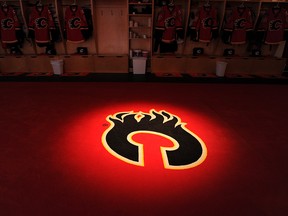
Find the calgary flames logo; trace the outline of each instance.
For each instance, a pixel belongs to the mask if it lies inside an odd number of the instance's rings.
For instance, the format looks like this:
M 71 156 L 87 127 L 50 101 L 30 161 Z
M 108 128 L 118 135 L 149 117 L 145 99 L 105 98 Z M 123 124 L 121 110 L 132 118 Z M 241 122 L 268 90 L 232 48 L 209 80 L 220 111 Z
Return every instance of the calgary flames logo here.
M 36 19 L 35 22 L 37 29 L 44 29 L 48 27 L 48 23 L 47 18 L 44 17 L 40 17 Z
M 245 28 L 246 20 L 247 19 L 241 18 L 237 19 L 236 19 L 234 23 L 234 26 L 236 30 L 240 30 Z
M 1 25 L 3 30 L 9 30 L 13 28 L 13 24 L 14 24 L 13 20 L 10 18 L 6 18 L 8 19 L 2 19 L 1 21 Z
M 109 115 L 106 119 L 111 125 L 104 133 L 102 137 L 102 142 L 107 151 L 109 152 L 114 156 L 128 163 L 140 166 L 144 166 L 144 155 L 143 144 L 135 142 L 133 139 L 133 135 L 140 133 L 156 134 L 172 141 L 174 147 L 160 147 L 160 148 L 165 169 L 186 169 L 194 167 L 202 163 L 205 159 L 207 155 L 206 147 L 203 141 L 195 134 L 186 128 L 184 123 L 181 122 L 180 118 L 165 111 L 156 112 L 155 110 L 150 110 L 150 113 L 136 112 L 121 112 L 113 115 Z
M 269 30 L 272 31 L 277 31 L 282 28 L 282 21 L 278 19 L 279 20 L 273 20 L 269 22 Z
M 210 16 L 209 18 L 206 18 L 202 20 L 202 25 L 205 29 L 210 28 L 214 27 L 213 26 L 213 20 Z
M 165 22 L 165 27 L 167 28 L 171 28 L 175 26 L 175 21 L 176 21 L 175 17 L 170 17 L 166 19 Z
M 78 17 L 74 18 L 73 18 L 69 20 L 69 28 L 72 29 L 79 29 L 81 25 L 81 23 L 80 25 L 81 19 Z

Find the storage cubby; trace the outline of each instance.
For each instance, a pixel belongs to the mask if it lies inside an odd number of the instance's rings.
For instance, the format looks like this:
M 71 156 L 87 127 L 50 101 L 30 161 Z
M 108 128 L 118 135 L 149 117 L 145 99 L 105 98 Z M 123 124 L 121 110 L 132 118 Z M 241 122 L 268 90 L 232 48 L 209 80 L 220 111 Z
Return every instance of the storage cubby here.
M 217 60 L 216 58 L 212 57 L 206 58 L 208 57 L 200 57 L 190 56 L 186 58 L 186 62 L 185 73 L 190 74 L 196 73 L 198 74 L 202 73 L 203 74 L 211 73 L 209 74 L 215 73 L 216 60 Z
M 121 56 L 103 56 L 99 55 L 101 56 L 95 56 L 93 57 L 94 65 L 94 72 L 99 73 L 127 73 L 128 71 L 128 57 L 127 55 Z
M 283 70 L 284 70 L 286 62 L 286 59 L 278 58 L 260 57 L 262 58 L 259 58 L 253 59 L 251 67 L 251 69 L 249 72 L 249 73 L 259 75 L 281 75 Z
M 51 73 L 53 72 L 52 67 L 50 61 L 50 60 L 54 58 L 54 56 L 38 55 L 28 55 L 24 58 L 26 59 L 28 71 L 31 73 L 43 73 L 47 72 Z
M 11 73 L 17 73 L 15 72 L 23 73 L 29 71 L 27 65 L 27 61 L 25 57 L 23 56 L 1 56 L 0 59 L 0 72 L 4 74 Z
M 72 73 L 79 72 L 94 72 L 94 67 L 93 56 L 91 55 L 80 55 L 82 56 L 76 55 L 66 55 L 62 57 L 64 60 L 64 73 L 67 72 L 74 72 Z
M 179 57 L 173 56 L 153 56 L 152 61 L 151 63 L 152 67 L 151 69 L 153 73 L 185 73 L 186 69 L 186 58 L 182 56 L 177 56 Z

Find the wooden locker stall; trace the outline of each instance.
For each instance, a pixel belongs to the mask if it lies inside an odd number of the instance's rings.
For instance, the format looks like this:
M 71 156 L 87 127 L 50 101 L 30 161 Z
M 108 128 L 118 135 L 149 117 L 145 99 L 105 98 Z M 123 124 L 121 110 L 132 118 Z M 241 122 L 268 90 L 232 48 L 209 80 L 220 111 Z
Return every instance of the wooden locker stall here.
M 119 71 L 123 72 L 123 68 L 125 68 L 125 73 L 128 73 L 128 41 L 127 4 L 126 0 L 113 0 L 109 1 L 101 0 L 95 0 L 93 8 L 94 14 L 95 28 L 95 32 L 97 36 L 95 37 L 97 49 L 97 56 L 94 56 L 94 63 L 95 72 L 114 73 Z
M 27 32 L 26 18 L 23 15 L 24 10 L 23 9 L 22 1 L 17 0 L 11 1 L 12 0 L 8 1 L 1 1 L 0 4 L 1 10 L 4 14 L 5 12 L 5 8 L 9 8 L 14 10 L 16 17 L 17 21 L 13 19 L 13 21 L 12 25 L 15 26 L 18 20 L 19 25 L 18 36 L 17 38 L 18 40 L 17 44 L 10 44 L 2 43 L 2 39 L 1 41 L 0 54 L 5 55 L 9 55 L 14 53 L 12 47 L 17 47 L 18 52 L 17 53 L 17 54 L 24 53 L 35 54 L 31 41 L 27 40 L 26 36 Z
M 181 39 L 178 35 L 176 36 L 178 40 L 177 43 L 177 50 L 175 53 L 175 55 L 181 55 L 183 54 L 185 45 L 184 40 L 185 39 L 188 17 L 189 15 L 188 8 L 190 5 L 190 1 L 188 0 L 177 0 L 173 3 L 175 3 L 175 6 L 179 8 L 181 12 L 181 19 L 183 30 L 183 35 Z M 153 22 L 154 26 L 153 25 L 153 30 L 155 33 L 155 28 L 157 25 L 157 23 L 158 17 L 162 10 L 163 6 L 164 5 L 160 3 L 163 1 L 155 1 L 154 16 Z M 156 35 L 153 35 L 153 56 L 161 55 L 165 55 L 166 53 L 160 53 L 160 49 L 159 42 L 155 38 Z M 171 53 L 167 53 L 169 55 L 171 55 Z
M 199 1 L 191 1 L 191 6 L 190 6 L 188 23 L 187 28 L 187 32 L 186 36 L 184 54 L 187 55 L 193 55 L 193 49 L 196 48 L 202 48 L 203 50 L 203 55 L 207 56 L 211 56 L 216 55 L 216 51 L 221 42 L 220 31 L 223 21 L 224 17 L 225 3 L 224 1 L 209 1 L 201 0 Z M 193 23 L 194 22 L 195 22 L 197 17 L 200 10 L 206 7 L 210 7 L 211 5 L 211 9 L 215 10 L 217 15 L 213 21 L 217 27 L 218 30 L 214 30 L 218 33 L 218 37 L 214 38 L 212 38 L 210 42 L 198 41 L 193 40 L 193 36 L 191 30 Z
M 181 73 L 185 72 L 186 60 L 185 56 L 182 55 L 185 49 L 185 42 L 187 27 L 188 18 L 189 14 L 188 7 L 190 7 L 190 0 L 178 0 L 174 2 L 176 8 L 177 14 L 179 8 L 181 12 L 181 19 L 183 31 L 183 35 L 180 38 L 177 33 L 177 49 L 173 57 L 173 53 L 162 53 L 160 49 L 161 47 L 160 41 L 156 39 L 156 34 L 153 35 L 153 48 L 152 46 L 153 53 L 151 63 L 151 69 L 152 73 Z M 162 11 L 163 7 L 163 1 L 155 1 L 154 16 L 153 23 L 154 25 L 153 30 L 155 33 L 159 15 Z
M 25 21 L 26 36 L 26 40 L 29 44 L 30 49 L 26 48 L 23 51 L 24 54 L 33 55 L 35 54 L 40 55 L 47 54 L 48 56 L 48 50 L 53 48 L 55 48 L 58 54 L 64 53 L 64 48 L 62 43 L 61 32 L 60 34 L 61 29 L 58 18 L 57 5 L 54 3 L 58 1 L 51 0 L 47 0 L 37 1 L 30 0 L 24 1 L 26 0 L 20 0 L 21 4 L 22 12 L 22 16 Z M 53 37 L 54 42 L 53 40 L 52 42 L 52 35 L 50 35 L 50 41 L 47 43 L 42 45 L 36 43 L 34 38 L 29 34 L 29 27 L 31 20 L 31 16 L 32 12 L 36 7 L 43 8 L 38 10 L 42 10 L 46 7 L 48 8 L 51 14 L 55 28 L 55 32 L 54 36 L 57 36 L 57 38 Z M 46 22 L 41 24 L 46 25 Z M 49 46 L 49 48 L 47 49 L 45 48 Z
M 81 0 L 64 0 L 60 1 L 56 1 L 58 6 L 58 11 L 57 15 L 58 15 L 60 21 L 59 23 L 61 27 L 61 31 L 64 39 L 63 42 L 65 49 L 65 54 L 67 55 L 80 54 L 79 51 L 80 48 L 87 48 L 88 52 L 87 54 L 96 54 L 96 46 L 95 41 L 93 35 L 94 26 L 94 22 L 92 14 L 93 2 L 89 0 L 79 1 Z M 73 24 L 80 25 L 81 25 L 80 21 L 78 20 L 72 20 L 72 17 L 69 21 L 65 14 L 70 10 L 72 11 L 73 9 L 78 10 L 82 10 L 80 11 L 84 13 L 84 17 L 89 28 L 89 36 L 86 40 L 86 38 L 81 41 L 74 41 L 76 42 L 69 41 L 69 37 L 68 39 L 65 31 L 66 27 L 74 21 Z
M 97 53 L 96 49 L 96 45 L 94 37 L 94 31 L 93 8 L 93 1 L 89 0 L 80 1 L 78 0 L 63 0 L 59 1 L 54 1 L 57 6 L 57 14 L 59 22 L 59 26 L 61 26 L 61 32 L 63 39 L 64 53 L 61 53 L 61 59 L 63 59 L 64 65 L 64 73 L 92 72 L 94 72 L 93 56 Z M 67 25 L 83 25 L 82 20 L 74 19 L 71 16 L 69 20 L 68 13 L 70 9 L 73 15 L 73 12 L 80 11 L 79 13 L 83 13 L 85 24 L 88 28 L 88 34 L 87 38 L 82 38 L 76 41 L 72 41 L 67 34 Z

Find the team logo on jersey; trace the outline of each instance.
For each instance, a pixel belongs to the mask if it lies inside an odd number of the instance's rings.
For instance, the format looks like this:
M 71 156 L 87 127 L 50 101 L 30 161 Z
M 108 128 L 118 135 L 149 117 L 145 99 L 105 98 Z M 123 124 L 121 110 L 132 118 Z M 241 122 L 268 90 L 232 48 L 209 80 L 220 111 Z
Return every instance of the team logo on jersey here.
M 234 22 L 234 26 L 236 30 L 244 29 L 245 27 L 246 19 L 242 18 L 238 19 L 237 18 Z
M 44 29 L 48 27 L 48 25 L 47 18 L 43 17 L 38 17 L 40 18 L 35 19 L 36 28 L 39 29 Z
M 12 24 L 14 23 L 12 19 L 10 18 L 5 18 L 7 19 L 2 19 L 1 21 L 1 25 L 3 30 L 8 30 L 12 29 L 14 25 Z
M 202 20 L 202 24 L 204 28 L 212 28 L 213 26 L 213 20 L 210 16 L 209 18 L 206 18 Z
M 79 29 L 81 26 L 81 19 L 78 17 L 74 18 L 73 18 L 69 20 L 69 28 L 72 29 Z
M 269 22 L 269 31 L 275 31 L 279 30 L 282 26 L 282 21 L 280 20 L 273 20 Z
M 165 22 L 165 27 L 167 28 L 171 28 L 175 26 L 175 21 L 176 21 L 175 17 L 170 17 L 166 19 Z
M 160 147 L 163 162 L 165 169 L 186 169 L 194 167 L 202 163 L 205 159 L 207 155 L 206 147 L 203 141 L 195 134 L 185 127 L 185 123 L 181 122 L 180 118 L 165 111 L 158 112 L 151 109 L 149 113 L 137 112 L 122 112 L 110 115 L 105 119 L 110 123 L 110 127 L 102 134 L 102 142 L 107 151 L 121 160 L 134 165 L 144 166 L 144 151 L 143 144 L 135 142 L 132 137 L 136 134 L 152 134 L 164 137 L 173 142 L 173 147 Z

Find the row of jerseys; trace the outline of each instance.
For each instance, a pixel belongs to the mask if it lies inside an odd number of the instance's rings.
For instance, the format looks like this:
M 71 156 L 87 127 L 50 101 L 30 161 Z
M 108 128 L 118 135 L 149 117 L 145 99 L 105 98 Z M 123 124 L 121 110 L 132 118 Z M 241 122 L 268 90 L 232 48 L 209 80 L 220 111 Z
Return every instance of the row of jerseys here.
M 253 15 L 251 9 L 243 5 L 239 6 L 234 8 L 230 12 L 226 14 L 222 28 L 224 34 L 228 34 L 229 36 L 225 42 L 232 44 L 244 44 L 248 41 L 247 33 L 254 31 L 259 33 L 263 33 L 263 42 L 267 44 L 278 44 L 281 42 L 286 40 L 285 35 L 288 30 L 288 14 L 286 9 L 277 6 L 271 7 L 265 11 L 260 15 L 256 25 L 254 25 Z M 190 24 L 189 22 L 190 31 L 195 33 L 190 35 L 194 38 L 190 38 L 194 40 L 207 43 L 213 39 L 213 31 L 218 31 L 219 26 L 219 22 L 217 12 L 215 8 L 210 5 L 204 5 L 199 8 L 195 14 L 192 13 L 190 16 Z
M 51 13 L 48 6 L 42 5 L 35 5 L 31 11 L 28 24 L 29 34 L 32 33 L 33 37 L 35 41 L 38 45 L 50 43 L 52 39 L 51 36 L 51 32 L 55 32 L 56 28 L 55 22 Z M 86 17 L 82 8 L 76 5 L 71 5 L 66 8 L 65 15 L 65 34 L 67 41 L 76 43 L 80 43 L 85 41 L 85 31 L 89 31 L 89 26 Z M 0 33 L 2 45 L 5 44 L 13 44 L 18 42 L 19 40 L 17 32 L 22 29 L 16 13 L 14 9 L 10 6 L 7 5 L 3 6 L 3 4 L 0 8 L 0 18 L 1 28 Z

